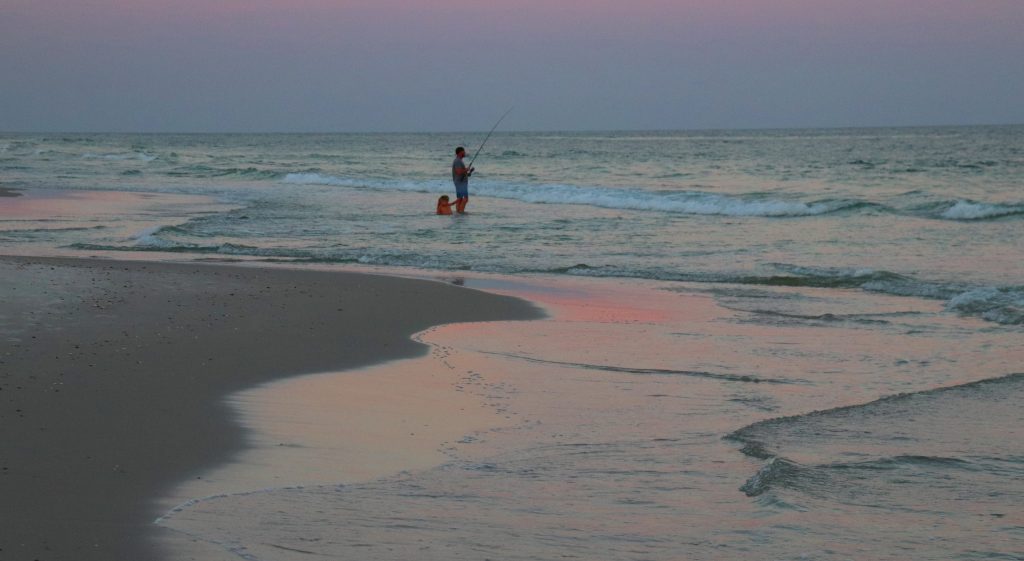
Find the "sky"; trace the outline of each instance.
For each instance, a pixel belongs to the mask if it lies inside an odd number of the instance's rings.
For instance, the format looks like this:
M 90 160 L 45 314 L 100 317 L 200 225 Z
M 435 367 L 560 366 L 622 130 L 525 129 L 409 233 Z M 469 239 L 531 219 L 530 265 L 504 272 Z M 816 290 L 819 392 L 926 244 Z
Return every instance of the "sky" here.
M 247 132 L 486 131 L 509 106 L 517 108 L 502 126 L 514 130 L 619 130 L 881 126 L 1024 123 L 1024 0 L 450 0 L 0 0 L 0 131 Z

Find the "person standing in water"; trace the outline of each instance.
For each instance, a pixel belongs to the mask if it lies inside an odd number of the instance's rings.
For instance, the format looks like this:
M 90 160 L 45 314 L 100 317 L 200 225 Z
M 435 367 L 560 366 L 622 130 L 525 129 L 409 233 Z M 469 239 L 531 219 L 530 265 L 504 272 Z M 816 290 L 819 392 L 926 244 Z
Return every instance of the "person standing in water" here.
M 468 181 L 475 168 L 470 167 L 468 169 L 463 160 L 465 153 L 464 147 L 460 146 L 455 149 L 456 157 L 452 165 L 452 176 L 456 191 L 456 199 L 455 203 L 456 211 L 461 214 L 465 212 L 465 208 L 469 198 L 468 193 Z

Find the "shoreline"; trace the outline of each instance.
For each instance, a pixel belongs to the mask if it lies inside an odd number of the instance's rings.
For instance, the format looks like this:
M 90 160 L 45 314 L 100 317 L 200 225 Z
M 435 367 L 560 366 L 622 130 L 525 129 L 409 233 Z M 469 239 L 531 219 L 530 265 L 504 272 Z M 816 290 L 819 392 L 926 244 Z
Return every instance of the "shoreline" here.
M 304 374 L 352 369 L 425 354 L 428 348 L 409 337 L 435 325 L 475 321 L 539 319 L 542 312 L 524 301 L 431 281 L 347 272 L 244 267 L 229 265 L 2 256 L 5 297 L 3 376 L 0 381 L 3 496 L 19 509 L 6 509 L 0 523 L 5 529 L 0 550 L 24 559 L 158 559 L 158 536 L 166 530 L 151 522 L 165 512 L 157 500 L 186 478 L 230 461 L 246 449 L 245 432 L 224 400 L 230 394 L 271 381 Z
M 570 552 L 583 559 L 621 559 L 642 549 L 650 559 L 677 559 L 680 552 L 739 560 L 718 547 L 765 547 L 778 558 L 832 548 L 839 528 L 842 558 L 856 558 L 874 535 L 933 551 L 996 537 L 1007 518 L 953 516 L 966 529 L 940 545 L 920 542 L 930 526 L 958 513 L 925 515 L 889 510 L 880 524 L 873 508 L 843 501 L 843 487 L 820 498 L 809 498 L 785 480 L 763 482 L 766 464 L 725 437 L 767 419 L 820 418 L 818 411 L 857 411 L 881 397 L 967 383 L 1015 372 L 1022 352 L 1014 332 L 977 331 L 979 320 L 951 316 L 932 302 L 827 289 L 775 289 L 723 305 L 722 294 L 681 286 L 600 279 L 566 285 L 556 279 L 505 279 L 469 275 L 426 283 L 461 295 L 457 286 L 486 286 L 489 294 L 511 296 L 544 319 L 527 324 L 497 320 L 432 326 L 401 340 L 419 351 L 408 358 L 254 382 L 215 401 L 237 424 L 234 453 L 213 449 L 222 461 L 179 470 L 173 486 L 157 493 L 137 480 L 143 458 L 126 452 L 119 434 L 104 441 L 111 458 L 126 454 L 135 464 L 77 480 L 110 486 L 108 479 L 136 477 L 135 498 L 160 497 L 143 503 L 132 524 L 113 525 L 106 511 L 110 496 L 124 506 L 133 496 L 97 493 L 84 518 L 51 519 L 64 497 L 47 485 L 45 503 L 20 498 L 67 543 L 69 523 L 85 522 L 137 547 L 119 556 L 84 553 L 81 558 L 227 561 L 238 558 L 296 561 L 315 555 L 333 559 L 478 559 L 481 552 L 508 559 L 548 559 Z M 268 312 L 276 330 L 300 340 L 328 308 L 312 297 L 331 292 L 314 282 L 295 283 L 294 269 L 181 264 L 94 262 L 53 266 L 48 260 L 36 270 L 38 282 L 19 284 L 21 309 L 5 306 L 0 326 L 10 336 L 12 318 L 20 314 L 38 338 L 54 337 L 42 325 L 65 327 L 48 316 L 81 303 L 101 313 L 94 326 L 112 319 L 111 309 L 152 310 L 149 303 L 111 298 L 147 286 L 184 307 L 171 315 L 189 345 L 206 323 L 226 324 L 225 313 L 253 313 L 251 298 L 297 306 L 281 319 Z M 805 466 L 831 466 L 833 459 L 874 453 L 877 444 L 830 431 L 829 443 L 794 446 L 785 457 Z M 956 457 L 960 417 L 952 417 L 907 449 L 905 440 L 895 437 L 884 456 Z M 379 281 L 355 288 L 352 298 L 407 306 L 402 278 L 348 274 L 356 279 Z M 230 353 L 197 356 L 198 369 L 172 381 L 201 386 L 192 395 L 213 395 L 202 372 L 223 372 Z M 766 299 L 794 306 L 787 315 L 817 319 L 826 310 L 843 321 L 780 321 L 764 309 Z M 93 341 L 112 364 L 119 353 L 143 351 L 113 339 Z M 185 414 L 205 440 L 215 434 L 195 403 Z M 793 511 L 749 496 L 758 496 L 809 501 L 808 510 Z M 1004 483 L 990 475 L 969 483 L 1008 497 Z M 914 425 L 918 413 L 908 408 L 893 425 L 900 435 Z M 380 318 L 405 318 L 404 314 L 369 313 L 361 325 L 382 328 Z M 887 535 L 893 517 L 913 532 L 906 538 Z M 127 416 L 104 403 L 98 416 L 112 422 Z M 315 279 L 338 280 L 344 271 L 302 271 Z M 985 455 L 1002 438 L 998 428 L 978 448 Z M 908 505 L 921 494 L 913 485 L 894 501 Z M 116 393 L 149 396 L 122 380 Z M 898 492 L 883 479 L 871 483 L 886 496 Z M 283 350 L 263 345 L 255 350 L 278 359 Z M 935 476 L 917 473 L 912 477 L 930 489 Z M 76 264 L 95 276 L 64 274 Z M 177 281 L 194 299 L 168 289 Z M 247 293 L 239 276 L 259 282 Z M 172 331 L 162 324 L 155 348 Z M 984 400 L 976 421 L 987 427 Z M 2 275 L 0 287 L 10 289 L 12 275 Z M 959 349 L 947 352 L 949 337 L 956 337 Z M 437 292 L 443 308 L 457 303 Z M 158 427 L 182 438 L 174 424 Z M 839 510 L 822 524 L 820 512 Z M 1010 512 L 1008 502 L 992 512 Z M 74 286 L 69 294 L 53 287 Z
M 821 326 L 752 322 L 746 313 L 725 307 L 711 294 L 606 280 L 564 285 L 537 279 L 501 286 L 492 279 L 491 290 L 528 299 L 548 312 L 543 320 L 520 325 L 500 321 L 439 326 L 414 336 L 432 347 L 429 355 L 341 373 L 288 378 L 229 398 L 255 438 L 252 452 L 188 485 L 193 500 L 171 510 L 158 523 L 179 533 L 168 545 L 176 559 L 264 559 L 299 561 L 313 555 L 330 559 L 552 559 L 567 555 L 589 559 L 747 558 L 753 547 L 768 547 L 774 559 L 821 551 L 823 559 L 860 557 L 872 531 L 885 534 L 893 516 L 918 533 L 944 518 L 888 511 L 878 525 L 873 508 L 839 502 L 839 515 L 819 520 L 838 506 L 826 499 L 797 512 L 754 497 L 789 499 L 797 491 L 765 474 L 772 462 L 748 454 L 728 435 L 771 419 L 815 419 L 871 409 L 871 401 L 905 391 L 925 392 L 1005 373 L 1021 354 L 1012 340 L 965 343 L 993 360 L 966 375 L 955 364 L 892 377 L 893 370 L 864 371 L 858 366 L 864 348 L 888 364 L 918 356 L 923 364 L 943 357 L 933 344 L 917 345 L 910 336 L 886 342 L 895 327 L 887 322 Z M 901 318 L 896 331 L 943 323 L 935 305 L 898 298 L 837 302 L 843 296 L 821 289 L 811 291 L 804 316 L 820 305 L 836 310 L 851 306 L 874 317 Z M 841 463 L 876 451 L 877 443 L 831 431 L 822 442 L 787 448 L 785 457 L 810 468 Z M 913 446 L 895 437 L 882 457 L 910 453 L 954 457 L 961 417 L 931 423 Z M 960 519 L 972 533 L 994 537 L 1004 520 L 967 518 Z M 920 411 L 896 409 L 895 436 L 911 430 Z M 869 484 L 883 494 L 895 493 L 883 475 Z M 987 489 L 1005 493 L 1006 485 L 981 479 Z M 841 537 L 838 554 L 828 555 L 838 529 Z M 986 441 L 997 442 L 1001 433 L 994 427 Z M 905 504 L 920 494 L 913 491 L 899 500 Z M 785 288 L 774 294 L 783 299 L 794 292 Z M 946 547 L 922 544 L 930 553 Z M 928 500 L 946 501 L 941 491 Z

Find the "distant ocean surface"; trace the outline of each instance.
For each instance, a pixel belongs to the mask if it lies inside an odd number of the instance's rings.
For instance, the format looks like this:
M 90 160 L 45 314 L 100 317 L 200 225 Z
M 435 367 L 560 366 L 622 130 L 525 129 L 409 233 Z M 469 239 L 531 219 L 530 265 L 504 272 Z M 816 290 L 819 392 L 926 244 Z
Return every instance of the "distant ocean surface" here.
M 474 151 L 484 134 L 190 135 L 0 134 L 0 188 L 26 190 L 21 197 L 0 197 L 0 253 L 136 256 L 374 266 L 454 276 L 503 279 L 491 286 L 547 305 L 553 316 L 524 329 L 499 323 L 443 326 L 418 337 L 442 351 L 418 368 L 466 373 L 456 391 L 476 392 L 486 405 L 523 421 L 446 444 L 449 464 L 356 485 L 293 481 L 240 493 L 227 492 L 204 473 L 207 498 L 188 502 L 159 522 L 195 540 L 244 559 L 473 559 L 626 559 L 1024 560 L 1024 213 L 1024 126 L 984 127 L 596 133 L 495 133 L 477 160 L 467 216 L 435 216 L 436 198 L 453 192 L 449 168 L 457 144 Z M 314 446 L 287 445 L 304 459 L 317 457 Z M 485 444 L 501 452 L 482 459 L 473 447 Z
M 484 134 L 247 134 L 219 135 L 0 134 L 0 187 L 63 190 L 105 190 L 206 195 L 225 203 L 221 210 L 149 207 L 143 213 L 160 225 L 127 232 L 108 223 L 80 223 L 70 216 L 66 223 L 6 220 L 0 224 L 0 243 L 75 251 L 124 250 L 473 271 L 638 278 L 677 281 L 850 288 L 943 300 L 950 309 L 1004 324 L 1024 323 L 1024 126 L 987 127 L 584 133 L 495 133 L 476 162 L 468 216 L 449 218 L 432 214 L 437 196 L 453 193 L 449 168 L 455 145 L 466 145 L 471 156 Z

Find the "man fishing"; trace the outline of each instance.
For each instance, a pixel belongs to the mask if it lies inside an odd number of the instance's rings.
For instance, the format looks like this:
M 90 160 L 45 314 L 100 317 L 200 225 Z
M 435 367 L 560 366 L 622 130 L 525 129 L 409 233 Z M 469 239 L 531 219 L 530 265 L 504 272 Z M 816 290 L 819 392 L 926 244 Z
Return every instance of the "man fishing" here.
M 464 214 L 466 205 L 468 202 L 468 181 L 474 170 L 473 164 L 482 151 L 488 140 L 501 122 L 514 108 L 509 108 L 497 121 L 488 133 L 474 155 L 468 166 L 463 161 L 465 154 L 465 148 L 459 145 L 455 151 L 456 157 L 452 165 L 452 176 L 456 191 L 456 199 L 455 203 L 456 212 L 460 214 Z
M 468 202 L 468 184 L 469 178 L 474 170 L 472 166 L 467 167 L 463 160 L 465 153 L 464 147 L 458 146 L 455 151 L 456 156 L 452 166 L 452 176 L 456 191 L 456 198 L 455 205 L 456 211 L 460 214 L 464 214 L 466 205 Z

